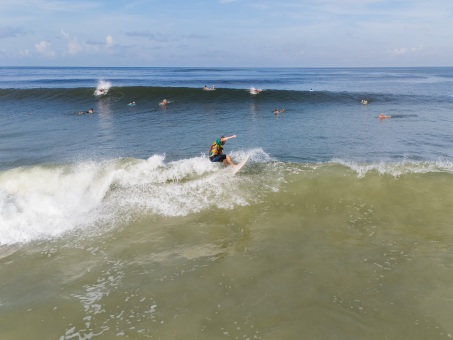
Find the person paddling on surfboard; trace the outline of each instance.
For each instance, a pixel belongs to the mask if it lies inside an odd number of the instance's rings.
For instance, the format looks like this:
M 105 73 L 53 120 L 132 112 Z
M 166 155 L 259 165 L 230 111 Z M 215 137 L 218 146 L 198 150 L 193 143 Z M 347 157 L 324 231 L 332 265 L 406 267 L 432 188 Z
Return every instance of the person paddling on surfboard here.
M 211 162 L 223 162 L 225 166 L 231 165 L 233 168 L 237 165 L 230 159 L 232 158 L 228 155 L 223 154 L 223 147 L 226 141 L 233 138 L 236 138 L 236 134 L 231 136 L 227 136 L 229 137 L 222 136 L 214 142 L 211 146 L 209 153 L 209 158 Z

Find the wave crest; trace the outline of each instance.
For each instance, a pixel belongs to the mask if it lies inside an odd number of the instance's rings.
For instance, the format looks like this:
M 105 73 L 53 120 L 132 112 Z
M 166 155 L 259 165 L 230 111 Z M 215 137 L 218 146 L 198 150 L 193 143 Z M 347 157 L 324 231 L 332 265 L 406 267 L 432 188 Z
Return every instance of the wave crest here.
M 398 177 L 406 174 L 438 172 L 453 173 L 453 162 L 444 159 L 440 159 L 435 161 L 418 161 L 404 160 L 400 162 L 389 162 L 385 161 L 370 163 L 369 164 L 343 160 L 339 159 L 334 159 L 330 164 L 339 164 L 349 168 L 355 172 L 360 179 L 370 172 L 376 172 L 382 175 L 386 174 L 391 176 Z

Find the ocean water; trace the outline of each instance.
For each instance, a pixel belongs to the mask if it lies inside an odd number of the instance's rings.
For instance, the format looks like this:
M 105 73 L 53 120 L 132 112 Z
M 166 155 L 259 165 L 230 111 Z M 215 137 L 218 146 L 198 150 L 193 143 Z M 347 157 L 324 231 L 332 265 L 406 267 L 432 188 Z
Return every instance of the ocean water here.
M 0 339 L 16 339 L 448 339 L 453 337 L 453 68 L 326 68 L 322 69 L 176 68 L 0 68 Z M 236 163 L 250 156 L 248 164 L 235 176 L 221 164 L 210 162 L 206 155 L 211 144 L 219 135 L 238 135 L 226 143 L 225 150 Z M 264 90 L 256 96 L 249 93 L 251 86 Z M 216 85 L 216 91 L 202 91 L 204 86 Z M 172 102 L 165 107 L 158 104 L 164 97 Z M 93 107 L 94 114 L 79 114 Z M 379 120 L 380 112 L 392 118 Z M 275 115 L 275 108 L 286 111 Z

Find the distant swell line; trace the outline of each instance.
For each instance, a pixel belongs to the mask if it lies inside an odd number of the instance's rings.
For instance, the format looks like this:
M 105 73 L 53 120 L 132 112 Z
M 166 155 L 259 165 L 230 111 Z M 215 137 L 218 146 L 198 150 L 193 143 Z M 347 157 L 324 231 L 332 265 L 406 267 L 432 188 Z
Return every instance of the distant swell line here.
M 127 87 L 117 87 L 113 86 L 107 95 L 101 97 L 98 99 L 109 98 L 125 98 L 137 101 L 143 101 L 151 99 L 155 99 L 170 98 L 175 101 L 182 102 L 242 102 L 245 100 L 253 100 L 259 102 L 286 102 L 316 104 L 331 103 L 359 103 L 362 99 L 366 98 L 369 104 L 376 102 L 393 102 L 405 100 L 415 101 L 428 100 L 419 96 L 398 96 L 386 94 L 372 93 L 368 94 L 352 92 L 308 91 L 280 90 L 268 90 L 264 89 L 259 95 L 252 96 L 247 89 L 240 89 L 220 88 L 215 91 L 204 91 L 200 88 L 168 87 L 143 87 L 139 86 Z M 0 89 L 0 100 L 6 101 L 31 100 L 48 102 L 57 101 L 72 102 L 70 101 L 78 102 L 94 97 L 95 88 L 42 88 L 38 89 Z

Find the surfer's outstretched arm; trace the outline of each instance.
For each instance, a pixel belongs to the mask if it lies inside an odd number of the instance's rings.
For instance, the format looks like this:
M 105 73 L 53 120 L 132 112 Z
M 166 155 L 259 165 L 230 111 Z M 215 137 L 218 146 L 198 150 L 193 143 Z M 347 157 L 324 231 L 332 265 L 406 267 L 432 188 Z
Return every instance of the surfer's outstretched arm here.
M 230 139 L 235 138 L 236 138 L 236 135 L 232 135 L 232 136 L 223 137 L 220 139 L 222 143 L 223 142 L 224 142 Z

